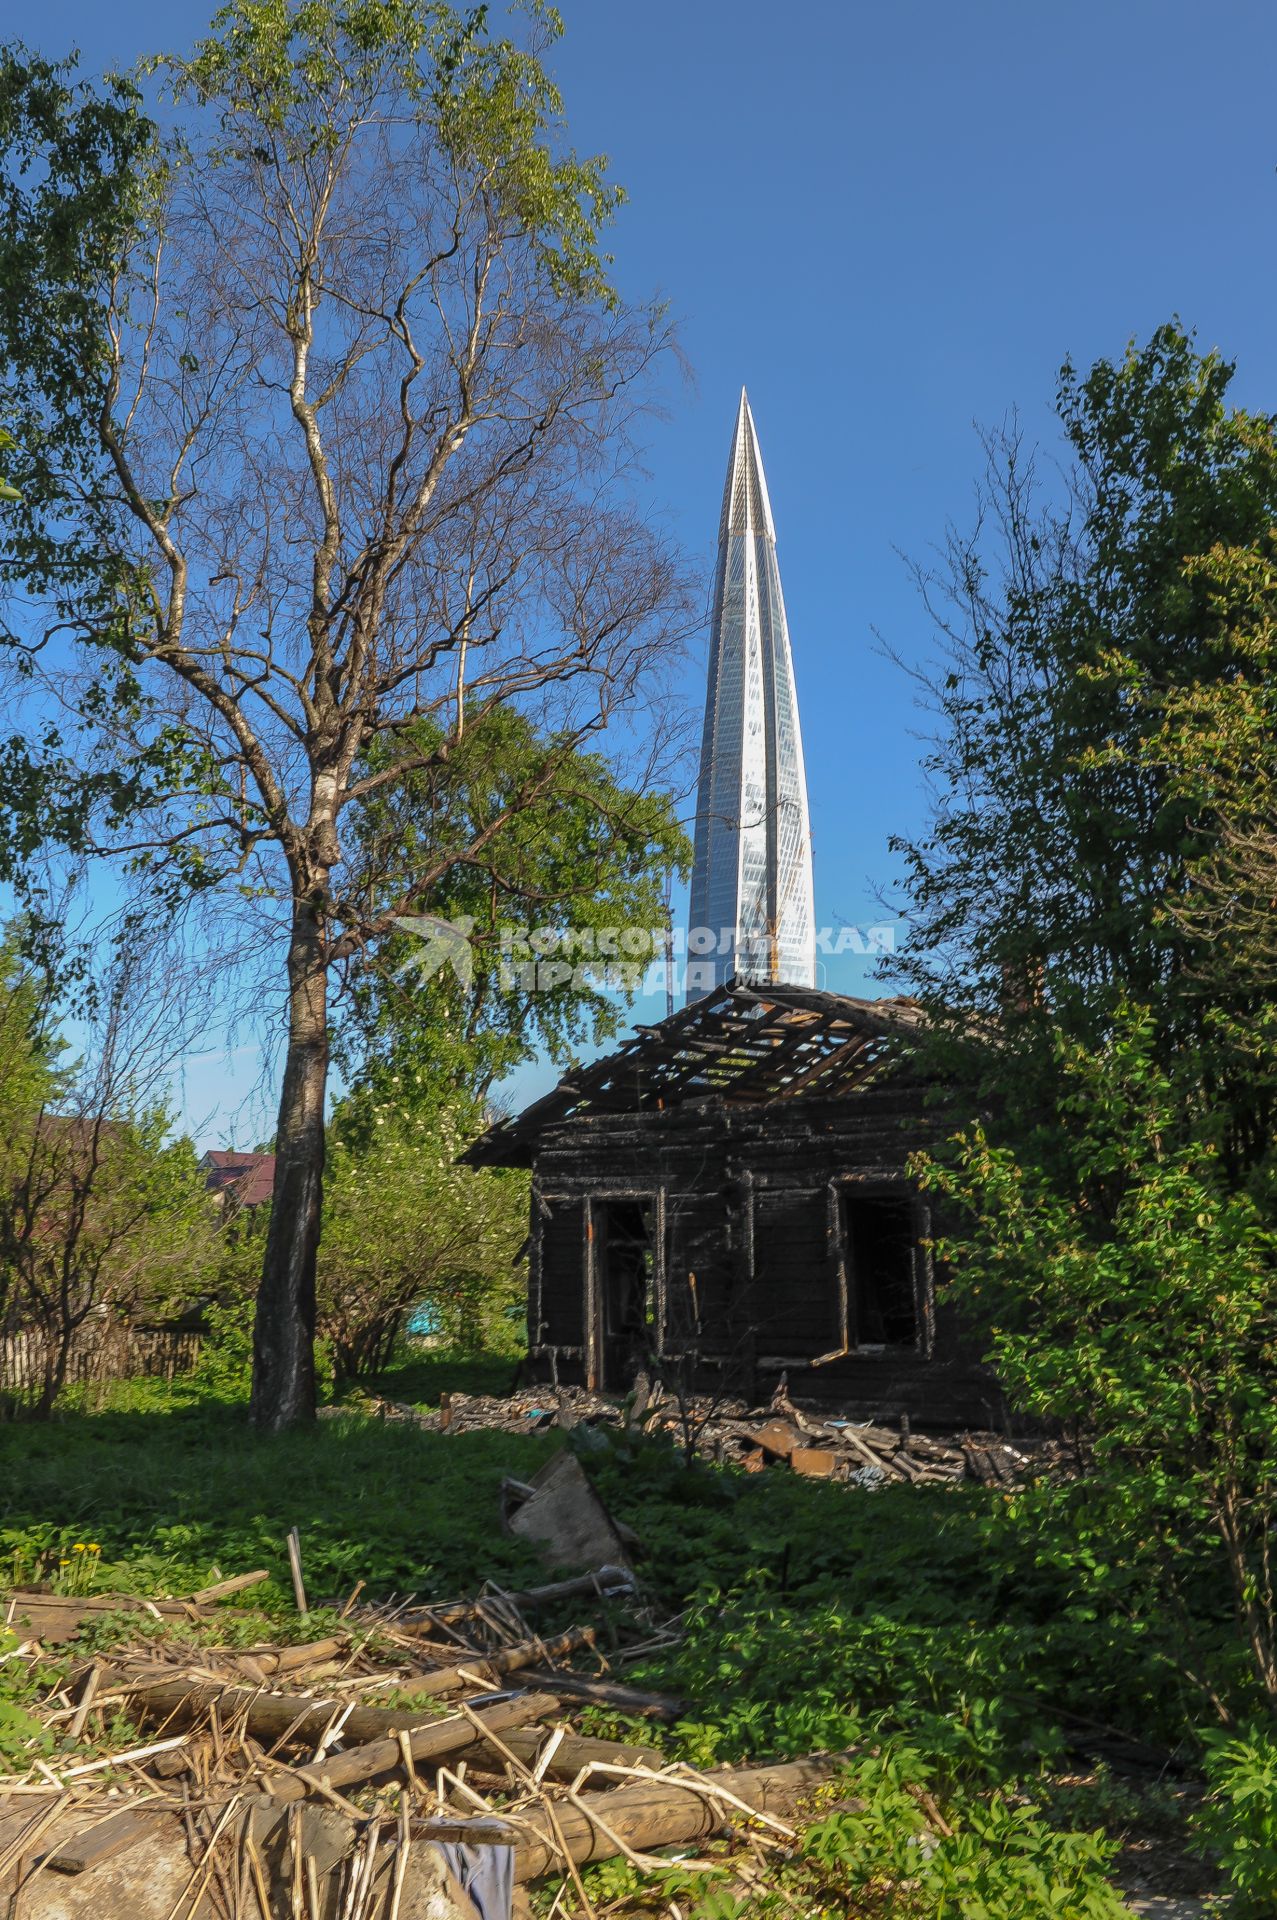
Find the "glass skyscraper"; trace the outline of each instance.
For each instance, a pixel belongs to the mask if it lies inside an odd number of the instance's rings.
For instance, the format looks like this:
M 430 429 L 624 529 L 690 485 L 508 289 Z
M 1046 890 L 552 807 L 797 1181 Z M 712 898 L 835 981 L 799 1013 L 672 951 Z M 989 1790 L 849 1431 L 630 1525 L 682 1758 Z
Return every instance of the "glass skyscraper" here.
M 689 908 L 688 999 L 694 999 L 734 976 L 757 984 L 815 985 L 815 940 L 810 824 L 795 683 L 776 552 L 775 532 L 754 421 L 742 390 L 723 500 L 713 609 L 708 684 L 696 811 L 694 863 Z

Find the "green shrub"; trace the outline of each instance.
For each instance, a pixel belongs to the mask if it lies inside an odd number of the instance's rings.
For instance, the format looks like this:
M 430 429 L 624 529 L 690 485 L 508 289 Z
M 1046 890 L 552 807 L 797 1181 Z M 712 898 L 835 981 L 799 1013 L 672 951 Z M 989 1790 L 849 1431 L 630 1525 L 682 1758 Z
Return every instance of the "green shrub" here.
M 27 1711 L 54 1680 L 54 1676 L 42 1666 L 32 1669 L 26 1661 L 12 1658 L 19 1643 L 12 1631 L 0 1626 L 0 1770 L 26 1771 L 33 1757 L 45 1755 L 52 1750 L 52 1736 Z
M 894 1920 L 1032 1920 L 1117 1920 L 1127 1911 L 1105 1876 L 1115 1846 L 1100 1834 L 1060 1832 L 1043 1821 L 1034 1805 L 996 1792 L 987 1798 L 961 1797 L 940 1810 L 928 1792 L 931 1769 L 918 1752 L 895 1745 L 858 1763 L 840 1785 L 848 1804 L 819 1821 L 805 1835 L 805 1852 L 819 1869 L 829 1891 L 843 1893 L 857 1914 L 892 1916 Z
M 697 1719 L 682 1723 L 678 1734 L 701 1763 L 774 1754 L 799 1755 L 818 1748 L 842 1749 L 868 1733 L 904 1731 L 932 1757 L 946 1781 L 991 1784 L 1058 1759 L 1062 1738 L 1040 1690 L 1052 1677 L 1043 1667 L 1039 1637 L 1021 1623 L 983 1623 L 976 1633 L 968 1619 L 902 1618 L 897 1610 L 852 1607 L 834 1599 L 813 1607 L 784 1604 L 756 1582 L 733 1596 L 709 1592 L 686 1616 L 688 1635 L 672 1667 L 673 1682 L 695 1702 Z
M 253 1332 L 256 1304 L 251 1295 L 222 1306 L 209 1306 L 204 1315 L 206 1329 L 191 1382 L 196 1393 L 227 1402 L 247 1402 L 251 1388 L 253 1353 Z M 330 1345 L 321 1339 L 315 1342 L 316 1387 L 322 1400 L 332 1391 L 334 1373 Z
M 1194 1822 L 1201 1842 L 1216 1857 L 1234 1897 L 1229 1911 L 1240 1920 L 1272 1920 L 1277 1913 L 1277 1735 L 1268 1727 L 1251 1726 L 1233 1734 L 1212 1733 L 1206 1737 L 1206 1773 L 1210 1791 Z

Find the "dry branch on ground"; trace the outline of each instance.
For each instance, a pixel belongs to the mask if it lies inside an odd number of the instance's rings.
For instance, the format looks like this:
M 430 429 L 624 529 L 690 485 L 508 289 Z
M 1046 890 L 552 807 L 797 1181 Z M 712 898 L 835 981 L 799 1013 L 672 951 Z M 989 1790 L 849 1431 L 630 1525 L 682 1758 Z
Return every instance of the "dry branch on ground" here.
M 38 1712 L 57 1749 L 0 1782 L 0 1896 L 20 1900 L 23 1920 L 129 1912 L 140 1920 L 255 1920 L 260 1914 L 302 1920 L 475 1920 L 464 1880 L 496 1855 L 507 1857 L 516 1915 L 523 1883 L 563 1875 L 566 1912 L 591 1913 L 580 1867 L 617 1856 L 653 1874 L 665 1864 L 654 1851 L 747 1835 L 793 1838 L 785 1816 L 839 1765 L 835 1757 L 703 1774 L 667 1764 L 657 1744 L 604 1740 L 582 1732 L 573 1720 L 592 1701 L 641 1705 L 658 1718 L 678 1707 L 615 1681 L 600 1647 L 648 1646 L 671 1632 L 646 1611 L 631 1576 L 611 1569 L 512 1595 L 493 1586 L 474 1599 L 425 1607 L 413 1601 L 348 1609 L 341 1634 L 249 1649 L 199 1642 L 221 1600 L 248 1582 L 224 1581 L 198 1595 L 149 1603 L 119 1597 L 8 1593 L 0 1604 L 32 1673 L 46 1657 L 46 1629 L 70 1664 Z M 128 1606 L 150 1609 L 148 1636 L 76 1659 L 75 1635 Z M 593 1598 L 599 1621 L 543 1637 L 534 1626 L 538 1606 Z

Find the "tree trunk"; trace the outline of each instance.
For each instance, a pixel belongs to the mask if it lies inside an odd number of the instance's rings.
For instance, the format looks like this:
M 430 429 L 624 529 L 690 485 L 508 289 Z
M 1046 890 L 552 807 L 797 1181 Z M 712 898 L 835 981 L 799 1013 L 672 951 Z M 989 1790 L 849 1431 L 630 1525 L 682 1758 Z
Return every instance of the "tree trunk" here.
M 578 1865 L 613 1858 L 622 1852 L 622 1843 L 639 1850 L 701 1841 L 715 1834 L 736 1811 L 730 1801 L 716 1800 L 701 1789 L 719 1786 L 757 1812 L 792 1811 L 794 1801 L 811 1794 L 847 1764 L 849 1754 L 816 1755 L 784 1764 L 746 1769 L 726 1769 L 690 1777 L 691 1785 L 668 1776 L 556 1804 L 551 1814 L 544 1805 L 525 1809 L 516 1826 L 515 1882 L 522 1883 L 561 1870 L 564 1853 Z
M 328 1066 L 327 973 L 322 924 L 313 903 L 304 899 L 295 916 L 289 955 L 289 1033 L 277 1128 L 275 1173 L 271 1216 L 255 1319 L 251 1416 L 257 1427 L 275 1432 L 313 1418 L 315 1410 L 314 1340 L 316 1309 L 316 1268 L 321 1222 L 324 1151 L 324 1107 Z

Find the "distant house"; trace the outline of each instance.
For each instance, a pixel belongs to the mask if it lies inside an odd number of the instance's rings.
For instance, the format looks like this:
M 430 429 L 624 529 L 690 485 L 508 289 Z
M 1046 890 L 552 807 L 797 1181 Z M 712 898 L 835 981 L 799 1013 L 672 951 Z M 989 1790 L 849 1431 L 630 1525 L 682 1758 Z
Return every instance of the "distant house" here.
M 652 1360 L 706 1390 L 721 1386 L 754 1399 L 787 1373 L 791 1391 L 869 1416 L 906 1413 L 923 1422 L 988 1421 L 998 1390 L 934 1285 L 932 1201 L 909 1178 L 907 1158 L 953 1125 L 941 1092 L 913 1064 L 922 1011 L 907 999 L 861 1000 L 796 986 L 749 987 L 733 981 L 655 1026 L 640 1027 L 614 1054 L 572 1071 L 550 1094 L 488 1130 L 465 1155 L 471 1164 L 532 1169 L 528 1356 L 536 1377 L 622 1393 Z
M 215 1202 L 228 1216 L 268 1204 L 272 1197 L 275 1167 L 275 1154 L 229 1150 L 210 1150 L 202 1156 L 200 1163 L 207 1187 Z

